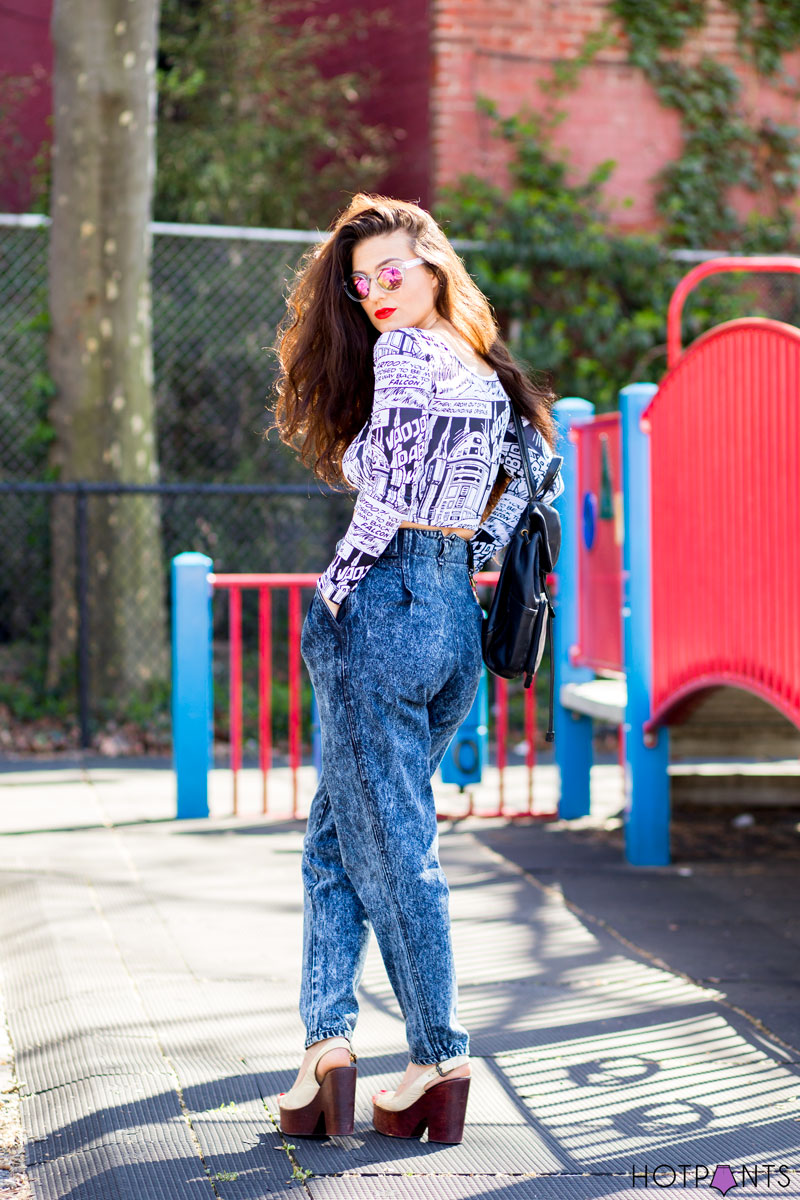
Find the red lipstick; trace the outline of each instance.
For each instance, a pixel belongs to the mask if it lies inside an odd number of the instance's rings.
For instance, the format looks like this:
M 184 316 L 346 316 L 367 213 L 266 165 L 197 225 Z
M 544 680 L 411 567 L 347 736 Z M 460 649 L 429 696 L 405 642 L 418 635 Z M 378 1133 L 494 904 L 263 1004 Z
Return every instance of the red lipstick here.
M 375 311 L 375 315 L 376 319 L 384 319 L 392 314 L 397 309 L 391 308 L 382 308 Z

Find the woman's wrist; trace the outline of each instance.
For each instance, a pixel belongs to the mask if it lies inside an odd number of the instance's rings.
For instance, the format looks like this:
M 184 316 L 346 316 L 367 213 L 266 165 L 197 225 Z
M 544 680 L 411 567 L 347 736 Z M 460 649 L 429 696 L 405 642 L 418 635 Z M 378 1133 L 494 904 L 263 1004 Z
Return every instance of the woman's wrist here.
M 329 587 L 326 591 L 324 584 L 324 577 L 320 577 L 317 583 L 317 590 L 320 596 L 331 612 L 335 617 L 338 613 L 340 607 L 340 603 L 336 602 L 327 595 L 327 590 L 334 590 Z
M 338 614 L 340 604 L 334 602 L 330 600 L 321 592 L 321 595 L 324 602 L 328 607 L 335 618 Z

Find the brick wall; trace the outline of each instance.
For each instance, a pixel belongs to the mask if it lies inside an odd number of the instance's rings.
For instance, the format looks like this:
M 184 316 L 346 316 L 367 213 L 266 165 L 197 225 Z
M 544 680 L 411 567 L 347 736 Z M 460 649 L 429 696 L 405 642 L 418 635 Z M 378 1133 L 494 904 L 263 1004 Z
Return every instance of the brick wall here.
M 490 135 L 492 122 L 476 112 L 474 98 L 479 93 L 494 98 L 503 117 L 525 108 L 542 109 L 543 95 L 538 84 L 551 78 L 554 64 L 577 56 L 587 35 L 609 23 L 609 4 L 600 0 L 431 0 L 433 64 L 431 111 L 433 192 L 466 171 L 503 181 L 508 150 L 503 141 Z M 662 108 L 641 70 L 628 66 L 626 41 L 620 27 L 612 22 L 615 40 L 581 71 L 578 86 L 558 103 L 568 114 L 554 133 L 555 144 L 566 150 L 574 178 L 583 179 L 595 165 L 612 158 L 618 164 L 605 189 L 621 227 L 649 228 L 658 223 L 653 202 L 653 177 L 662 165 L 681 154 L 680 120 L 674 111 Z M 681 53 L 687 62 L 709 53 L 735 68 L 742 79 L 744 103 L 753 114 L 767 114 L 790 123 L 797 120 L 797 103 L 766 84 L 739 58 L 736 49 L 737 17 L 719 0 L 709 0 L 707 24 L 701 35 L 688 40 Z M 731 197 L 743 212 L 758 202 L 748 193 Z M 786 65 L 800 73 L 800 54 Z
M 507 147 L 491 134 L 491 122 L 476 113 L 475 96 L 482 93 L 495 99 L 503 116 L 544 103 L 539 83 L 550 79 L 554 63 L 576 57 L 587 35 L 608 21 L 608 0 L 405 0 L 396 6 L 396 29 L 372 32 L 364 41 L 353 39 L 327 68 L 345 71 L 374 65 L 381 77 L 364 118 L 403 131 L 396 144 L 396 163 L 377 189 L 431 207 L 440 186 L 469 171 L 503 182 L 506 177 Z M 628 65 L 624 35 L 614 25 L 615 40 L 581 71 L 579 85 L 560 102 L 568 114 L 555 133 L 555 142 L 566 151 L 575 178 L 582 179 L 600 162 L 613 158 L 618 166 L 605 188 L 620 226 L 648 228 L 656 224 L 653 178 L 660 167 L 680 154 L 681 134 L 678 115 L 661 107 L 642 72 Z M 736 69 L 743 81 L 743 103 L 754 116 L 769 114 L 781 122 L 797 123 L 797 101 L 760 79 L 736 54 L 736 16 L 719 0 L 708 0 L 708 23 L 701 36 L 688 41 L 682 52 L 687 61 L 709 52 Z M 50 70 L 48 25 L 51 0 L 30 0 L 0 13 L 0 73 L 21 73 L 38 63 Z M 32 145 L 47 133 L 50 92 L 45 82 L 25 111 L 24 132 Z M 19 185 L 7 177 L 0 181 L 0 208 L 24 208 L 26 188 L 23 170 Z M 373 7 L 373 0 L 322 0 L 315 10 L 347 11 Z M 731 198 L 745 212 L 757 201 L 745 191 Z M 787 69 L 800 78 L 799 53 L 786 62 Z

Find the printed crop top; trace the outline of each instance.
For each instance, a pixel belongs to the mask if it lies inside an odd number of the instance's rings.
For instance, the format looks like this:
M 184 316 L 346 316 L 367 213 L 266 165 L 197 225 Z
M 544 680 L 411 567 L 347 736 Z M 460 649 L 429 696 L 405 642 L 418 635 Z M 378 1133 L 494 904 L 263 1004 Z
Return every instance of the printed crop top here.
M 317 583 L 322 595 L 340 604 L 383 552 L 402 521 L 477 530 L 471 540 L 474 570 L 480 570 L 509 540 L 527 503 L 528 495 L 509 399 L 496 373 L 486 378 L 469 369 L 442 338 L 417 327 L 404 327 L 381 334 L 374 346 L 375 391 L 372 416 L 343 454 L 342 473 L 359 492 L 349 528 L 337 544 L 335 557 Z M 539 431 L 522 417 L 535 485 L 542 479 L 552 453 Z M 484 523 L 481 516 L 501 464 L 511 479 L 504 493 Z M 564 490 L 560 475 L 544 498 L 551 501 Z

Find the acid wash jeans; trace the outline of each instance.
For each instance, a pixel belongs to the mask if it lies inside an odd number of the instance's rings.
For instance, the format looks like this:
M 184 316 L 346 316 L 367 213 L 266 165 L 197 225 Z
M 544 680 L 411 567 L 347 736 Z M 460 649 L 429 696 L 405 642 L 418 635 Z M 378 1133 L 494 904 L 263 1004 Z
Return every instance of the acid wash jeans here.
M 474 701 L 482 667 L 480 632 L 482 613 L 470 585 L 468 542 L 456 534 L 401 528 L 362 580 L 344 600 L 335 618 L 316 589 L 303 626 L 300 648 L 312 680 L 320 715 L 322 771 L 309 814 L 303 852 L 304 934 L 300 1013 L 307 1031 L 306 1046 L 332 1036 L 352 1037 L 358 1014 L 357 989 L 362 974 L 370 927 L 374 929 L 387 973 L 402 1012 L 412 1061 L 430 1065 L 468 1052 L 468 1035 L 456 1016 L 456 985 L 450 935 L 448 884 L 438 859 L 438 833 L 431 779 L 451 739 Z

